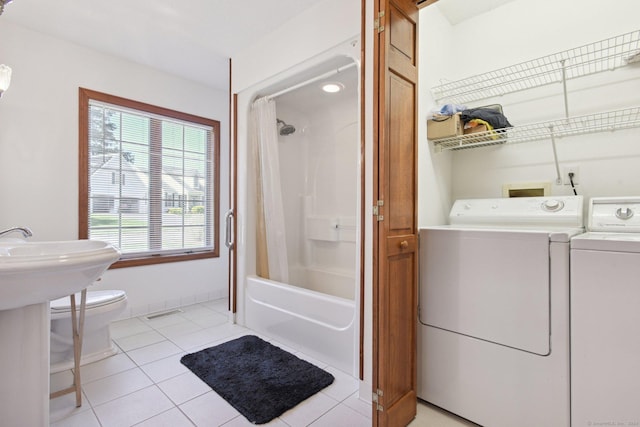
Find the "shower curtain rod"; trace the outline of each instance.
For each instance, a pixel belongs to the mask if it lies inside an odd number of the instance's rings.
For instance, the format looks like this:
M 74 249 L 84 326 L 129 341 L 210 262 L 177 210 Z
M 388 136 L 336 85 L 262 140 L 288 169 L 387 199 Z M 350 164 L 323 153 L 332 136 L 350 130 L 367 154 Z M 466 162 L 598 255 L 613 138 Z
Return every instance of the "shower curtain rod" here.
M 297 84 L 282 90 L 269 95 L 263 97 L 272 99 L 280 96 L 315 82 L 340 73 L 358 64 L 354 62 L 349 64 L 342 66 L 330 71 Z

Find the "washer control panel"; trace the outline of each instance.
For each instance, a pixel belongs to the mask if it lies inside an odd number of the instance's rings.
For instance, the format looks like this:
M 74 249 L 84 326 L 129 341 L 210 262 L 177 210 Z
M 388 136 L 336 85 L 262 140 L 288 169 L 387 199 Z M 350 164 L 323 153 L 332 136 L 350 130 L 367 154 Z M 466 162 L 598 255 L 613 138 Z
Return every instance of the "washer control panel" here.
M 556 197 L 527 197 L 484 199 L 462 199 L 455 202 L 450 212 L 450 225 L 476 225 L 481 226 L 486 225 L 507 227 L 520 226 L 583 227 L 583 196 L 558 196 Z
M 590 200 L 589 208 L 588 231 L 620 232 L 631 232 L 636 233 L 640 232 L 640 197 L 597 197 Z

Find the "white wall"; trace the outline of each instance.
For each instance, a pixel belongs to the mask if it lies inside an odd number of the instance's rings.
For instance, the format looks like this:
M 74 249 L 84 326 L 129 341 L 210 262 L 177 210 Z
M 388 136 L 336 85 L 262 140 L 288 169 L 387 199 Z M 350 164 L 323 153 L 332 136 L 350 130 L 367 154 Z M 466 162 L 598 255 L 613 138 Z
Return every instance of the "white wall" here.
M 540 0 L 533 8 L 530 1 L 516 0 L 503 6 L 454 26 L 443 21 L 437 3 L 420 12 L 424 30 L 421 34 L 421 121 L 435 105 L 427 90 L 443 81 L 451 81 L 573 48 L 639 29 L 637 17 L 640 12 L 640 3 L 634 0 L 622 0 L 613 2 L 566 0 L 562 1 Z M 555 185 L 556 174 L 550 140 L 458 151 L 453 153 L 433 153 L 433 143 L 426 144 L 426 130 L 423 126 L 420 130 L 421 150 L 430 153 L 431 160 L 421 164 L 421 185 L 428 187 L 450 188 L 450 199 L 481 197 L 501 197 L 502 184 L 534 181 L 552 182 L 552 194 L 561 195 L 570 194 L 570 186 Z M 640 195 L 640 148 L 637 144 L 640 128 L 622 131 L 597 133 L 558 140 L 559 167 L 578 166 L 580 175 L 578 193 L 588 197 L 599 196 Z M 640 106 L 640 67 L 636 65 L 568 82 L 569 114 L 573 116 Z M 505 114 L 513 125 L 525 124 L 564 118 L 561 84 L 551 86 L 467 104 L 472 107 L 496 103 L 502 104 Z M 446 206 L 438 206 L 437 201 L 444 200 L 441 193 L 429 189 L 429 193 L 421 192 L 420 207 L 421 226 L 438 216 Z M 451 172 L 434 175 L 427 173 L 446 161 L 447 156 L 451 156 Z M 445 24 L 425 27 L 426 22 Z M 423 158 L 429 156 L 421 151 Z
M 451 153 L 434 153 L 433 146 L 426 141 L 426 115 L 433 107 L 434 102 L 429 94 L 430 85 L 437 84 L 440 75 L 447 75 L 452 47 L 452 28 L 446 19 L 435 6 L 430 6 L 420 11 L 419 34 L 419 88 L 418 109 L 419 113 L 418 124 L 418 192 L 419 206 L 429 206 L 418 210 L 418 223 L 420 227 L 445 223 L 451 203 Z
M 78 87 L 83 87 L 221 121 L 221 212 L 225 212 L 228 205 L 228 95 L 223 92 L 130 62 L 91 50 L 3 21 L 0 27 L 0 62 L 13 68 L 12 85 L 0 100 L 0 229 L 18 225 L 30 226 L 34 233 L 33 240 L 78 239 Z M 129 297 L 129 311 L 125 313 L 126 317 L 226 295 L 227 267 L 227 252 L 223 245 L 220 258 L 144 267 L 123 268 L 106 272 L 100 287 L 124 289 Z

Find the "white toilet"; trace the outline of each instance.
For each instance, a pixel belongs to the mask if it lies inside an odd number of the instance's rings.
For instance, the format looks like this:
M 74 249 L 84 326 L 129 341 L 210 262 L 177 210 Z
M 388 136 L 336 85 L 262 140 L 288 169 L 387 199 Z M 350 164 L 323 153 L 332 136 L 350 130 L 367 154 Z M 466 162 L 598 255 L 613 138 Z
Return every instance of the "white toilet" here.
M 117 349 L 111 339 L 109 324 L 115 319 L 126 309 L 127 303 L 126 293 L 121 290 L 100 290 L 98 291 L 87 291 L 87 296 L 82 346 L 81 365 L 92 363 L 117 353 Z M 50 368 L 51 374 L 72 368 L 74 364 L 70 297 L 67 296 L 50 302 L 51 318 L 51 333 Z M 80 292 L 76 296 L 76 303 L 78 311 L 80 306 Z

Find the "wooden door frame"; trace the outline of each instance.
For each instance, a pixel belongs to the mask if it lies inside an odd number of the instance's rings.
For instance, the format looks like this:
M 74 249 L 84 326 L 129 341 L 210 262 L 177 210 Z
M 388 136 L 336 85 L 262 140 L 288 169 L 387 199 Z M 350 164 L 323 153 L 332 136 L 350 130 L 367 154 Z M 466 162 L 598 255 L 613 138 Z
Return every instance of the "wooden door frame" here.
M 233 238 L 233 246 L 228 249 L 229 253 L 228 268 L 228 309 L 232 316 L 237 312 L 237 252 L 235 239 L 237 235 L 237 162 L 238 130 L 237 110 L 238 100 L 238 93 L 233 93 L 232 80 L 232 60 L 230 57 L 229 63 L 229 130 L 229 209 L 233 215 L 231 231 Z M 226 222 L 225 224 L 225 233 L 226 231 Z

